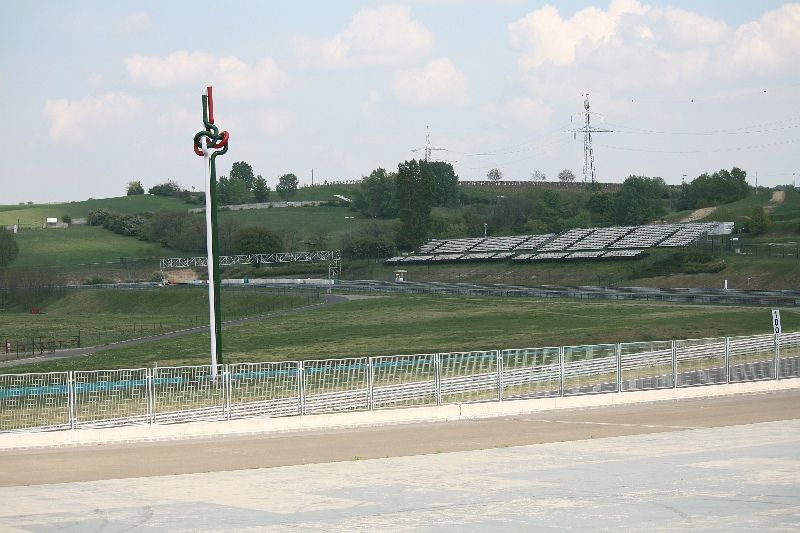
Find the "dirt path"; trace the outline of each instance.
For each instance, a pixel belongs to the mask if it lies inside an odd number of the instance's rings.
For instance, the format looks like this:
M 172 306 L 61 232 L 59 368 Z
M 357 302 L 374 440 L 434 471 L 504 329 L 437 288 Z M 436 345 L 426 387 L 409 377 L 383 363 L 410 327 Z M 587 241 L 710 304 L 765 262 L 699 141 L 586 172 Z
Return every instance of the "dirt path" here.
M 752 394 L 632 405 L 533 413 L 510 417 L 451 422 L 426 423 L 353 429 L 282 434 L 120 445 L 98 445 L 59 449 L 0 451 L 0 486 L 29 485 L 223 471 L 440 453 L 642 434 L 648 434 L 796 419 L 800 389 L 774 393 Z
M 717 206 L 711 207 L 701 208 L 694 211 L 679 221 L 682 223 L 693 222 L 701 220 L 716 211 Z
M 208 325 L 196 327 L 155 335 L 108 344 L 81 348 L 68 349 L 33 357 L 0 362 L 0 368 L 47 361 L 55 359 L 69 358 L 89 355 L 96 352 L 110 350 L 152 342 L 161 341 L 183 336 L 208 331 Z M 339 295 L 325 295 L 325 302 L 301 307 L 233 320 L 223 322 L 224 328 L 240 325 L 272 318 L 305 312 L 342 303 L 352 299 L 352 297 Z
M 771 197 L 769 204 L 765 207 L 765 211 L 770 214 L 776 207 L 785 201 L 785 191 L 774 191 Z

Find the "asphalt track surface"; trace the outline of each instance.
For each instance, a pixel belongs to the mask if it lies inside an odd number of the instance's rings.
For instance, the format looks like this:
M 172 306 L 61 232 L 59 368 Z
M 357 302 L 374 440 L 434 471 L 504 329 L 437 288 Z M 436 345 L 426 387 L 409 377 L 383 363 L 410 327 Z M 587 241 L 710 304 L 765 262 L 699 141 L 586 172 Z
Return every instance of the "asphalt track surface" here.
M 283 434 L 123 445 L 102 445 L 34 450 L 0 451 L 0 487 L 29 486 L 48 484 L 269 468 L 298 465 L 457 452 L 659 433 L 681 432 L 700 429 L 800 419 L 800 389 L 778 392 L 549 412 L 481 420 L 400 425 L 330 431 L 314 431 Z

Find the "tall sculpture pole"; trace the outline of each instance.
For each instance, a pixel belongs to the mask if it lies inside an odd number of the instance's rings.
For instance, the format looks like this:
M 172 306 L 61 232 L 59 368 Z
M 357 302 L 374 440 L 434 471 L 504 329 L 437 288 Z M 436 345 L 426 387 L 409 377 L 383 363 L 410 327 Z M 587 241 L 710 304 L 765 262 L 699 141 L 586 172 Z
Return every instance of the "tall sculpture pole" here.
M 212 87 L 208 86 L 206 94 L 202 98 L 204 129 L 194 135 L 194 150 L 197 155 L 204 158 L 206 193 L 206 234 L 209 296 L 209 315 L 211 366 L 212 378 L 216 379 L 218 365 L 223 364 L 221 324 L 220 295 L 219 253 L 218 242 L 217 197 L 216 169 L 215 160 L 217 156 L 225 154 L 228 149 L 229 132 L 225 131 L 220 132 L 218 128 L 214 123 L 214 113 Z

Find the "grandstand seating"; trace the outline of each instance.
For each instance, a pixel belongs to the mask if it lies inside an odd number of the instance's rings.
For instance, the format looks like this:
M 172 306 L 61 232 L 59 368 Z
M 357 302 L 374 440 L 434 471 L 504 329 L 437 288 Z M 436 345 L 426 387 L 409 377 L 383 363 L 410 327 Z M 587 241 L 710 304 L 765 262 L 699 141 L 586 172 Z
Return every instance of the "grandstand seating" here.
M 619 226 L 600 228 L 574 228 L 558 234 L 524 235 L 477 238 L 447 239 L 434 239 L 421 246 L 417 254 L 389 258 L 386 263 L 431 263 L 510 260 L 517 261 L 528 261 L 635 258 L 645 254 L 647 249 L 659 247 L 677 247 L 688 246 L 717 226 L 717 222 L 703 223 L 669 224 L 637 226 Z

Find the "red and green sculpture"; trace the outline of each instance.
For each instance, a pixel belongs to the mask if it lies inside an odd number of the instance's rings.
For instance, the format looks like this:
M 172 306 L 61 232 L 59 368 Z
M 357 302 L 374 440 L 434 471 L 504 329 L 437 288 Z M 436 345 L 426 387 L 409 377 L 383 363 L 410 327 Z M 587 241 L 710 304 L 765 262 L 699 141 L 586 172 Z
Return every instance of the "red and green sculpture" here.
M 214 112 L 212 87 L 208 86 L 206 94 L 202 96 L 203 117 L 204 129 L 194 134 L 194 150 L 197 155 L 204 158 L 205 167 L 206 197 L 207 262 L 208 268 L 209 304 L 209 323 L 211 343 L 211 366 L 212 376 L 216 378 L 218 365 L 223 364 L 220 303 L 220 284 L 218 235 L 216 157 L 225 154 L 228 149 L 229 133 L 225 131 L 220 132 L 214 122 Z

